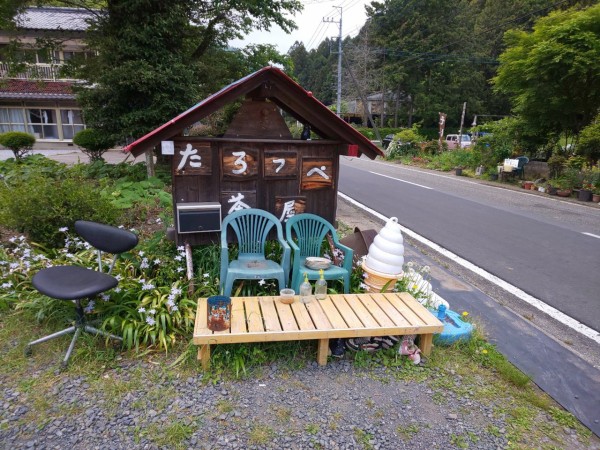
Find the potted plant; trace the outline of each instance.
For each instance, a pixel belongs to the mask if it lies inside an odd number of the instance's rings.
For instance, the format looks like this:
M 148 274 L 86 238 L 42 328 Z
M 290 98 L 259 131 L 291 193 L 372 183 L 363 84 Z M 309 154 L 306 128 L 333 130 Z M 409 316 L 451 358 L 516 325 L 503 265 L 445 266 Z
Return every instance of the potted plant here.
M 587 202 L 592 200 L 592 192 L 593 186 L 589 183 L 584 183 L 578 193 L 578 200 Z
M 600 188 L 595 188 L 593 192 L 592 190 L 592 202 L 596 203 L 600 203 Z
M 555 185 L 556 183 L 557 190 L 556 194 L 561 197 L 570 197 L 573 191 L 573 186 L 568 178 L 564 177 L 561 177 L 554 180 Z
M 557 195 L 557 187 L 555 183 L 553 182 L 556 180 L 551 180 L 547 182 L 546 187 L 546 193 L 548 193 L 550 195 Z

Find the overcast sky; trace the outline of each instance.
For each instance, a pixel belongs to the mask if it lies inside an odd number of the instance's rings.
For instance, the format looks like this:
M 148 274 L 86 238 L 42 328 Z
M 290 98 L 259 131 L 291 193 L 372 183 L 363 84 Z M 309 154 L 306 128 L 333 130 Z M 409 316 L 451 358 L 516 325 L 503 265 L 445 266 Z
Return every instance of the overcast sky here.
M 272 44 L 276 46 L 280 53 L 286 53 L 296 40 L 303 42 L 307 50 L 315 48 L 327 37 L 337 38 L 339 31 L 340 10 L 334 6 L 342 6 L 342 37 L 355 36 L 365 22 L 366 18 L 364 5 L 370 3 L 370 0 L 301 0 L 304 5 L 304 10 L 293 19 L 299 28 L 290 34 L 287 34 L 277 26 L 273 27 L 270 32 L 252 32 L 245 40 L 236 40 L 229 43 L 235 47 L 243 47 L 249 44 Z M 332 20 L 337 23 L 323 22 L 323 18 Z

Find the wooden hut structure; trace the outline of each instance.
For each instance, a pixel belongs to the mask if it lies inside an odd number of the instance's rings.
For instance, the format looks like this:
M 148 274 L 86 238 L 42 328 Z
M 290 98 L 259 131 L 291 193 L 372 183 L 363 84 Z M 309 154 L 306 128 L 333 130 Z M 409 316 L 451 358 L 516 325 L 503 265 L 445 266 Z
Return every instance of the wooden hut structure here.
M 339 155 L 364 154 L 372 159 L 382 154 L 378 147 L 336 115 L 278 68 L 266 67 L 227 86 L 161 126 L 127 146 L 125 150 L 137 156 L 160 145 L 163 155 L 172 155 L 173 198 L 177 243 L 194 245 L 216 240 L 223 217 L 241 208 L 255 207 L 270 211 L 283 222 L 294 213 L 308 212 L 316 214 L 333 223 L 335 219 L 339 170 Z M 222 137 L 187 137 L 188 128 L 216 111 L 242 97 L 243 103 Z M 282 109 L 318 135 L 320 139 L 309 140 L 293 139 L 281 113 Z

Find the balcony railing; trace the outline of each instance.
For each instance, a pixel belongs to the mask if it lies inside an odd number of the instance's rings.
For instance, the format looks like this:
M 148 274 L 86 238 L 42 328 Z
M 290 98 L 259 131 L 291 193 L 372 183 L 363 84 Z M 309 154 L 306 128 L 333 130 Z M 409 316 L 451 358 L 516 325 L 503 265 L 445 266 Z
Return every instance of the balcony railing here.
M 62 67 L 62 64 L 29 64 L 21 71 L 16 74 L 11 64 L 0 62 L 0 78 L 36 80 L 55 81 L 63 81 L 72 80 L 74 79 L 61 76 L 60 71 Z

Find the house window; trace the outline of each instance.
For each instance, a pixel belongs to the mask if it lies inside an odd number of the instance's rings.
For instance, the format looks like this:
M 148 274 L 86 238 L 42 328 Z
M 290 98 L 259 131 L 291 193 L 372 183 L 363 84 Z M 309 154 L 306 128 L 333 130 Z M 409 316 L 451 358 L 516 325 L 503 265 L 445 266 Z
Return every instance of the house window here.
M 59 139 L 57 122 L 56 117 L 57 117 L 56 110 L 52 109 L 26 109 L 29 121 L 33 130 L 33 133 L 36 139 Z
M 26 127 L 25 118 L 23 113 L 23 109 L 0 108 L 0 133 L 11 131 L 19 131 L 26 132 Z
M 66 110 L 60 110 L 61 119 L 62 125 L 63 139 L 72 139 L 75 134 L 85 128 L 81 112 L 80 110 L 70 109 Z
M 27 109 L 19 108 L 0 108 L 0 133 L 11 131 L 23 131 L 34 135 L 37 139 L 44 140 L 72 140 L 73 136 L 78 132 L 85 129 L 81 110 L 77 109 L 51 109 L 31 108 Z

